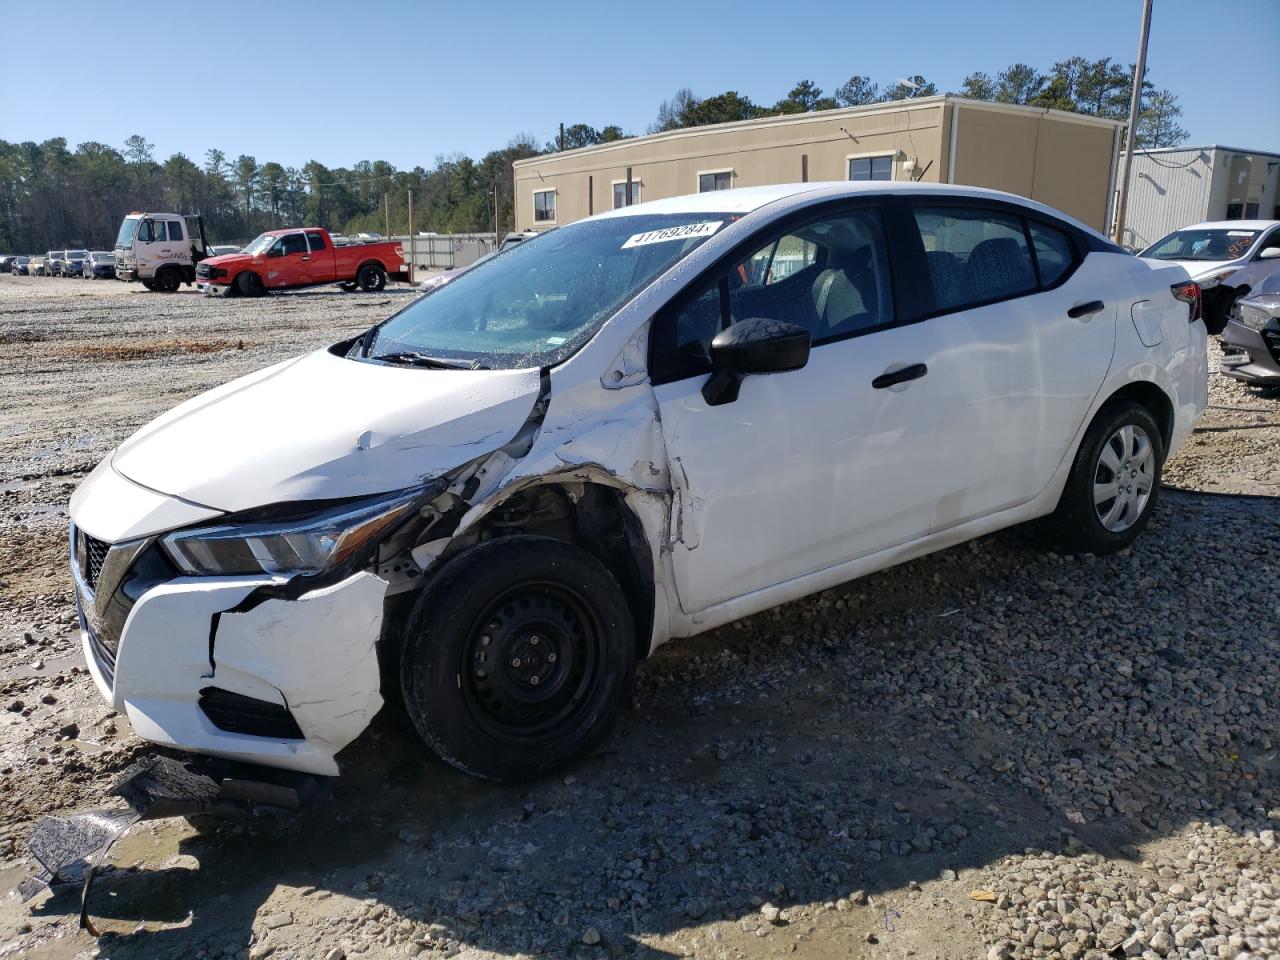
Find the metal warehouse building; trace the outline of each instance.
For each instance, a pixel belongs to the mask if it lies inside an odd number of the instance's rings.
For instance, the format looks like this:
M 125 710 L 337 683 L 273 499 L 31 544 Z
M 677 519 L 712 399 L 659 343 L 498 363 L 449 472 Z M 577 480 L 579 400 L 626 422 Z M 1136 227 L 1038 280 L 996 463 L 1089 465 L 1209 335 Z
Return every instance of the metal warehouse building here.
M 1280 175 L 1280 154 L 1213 145 L 1155 149 L 1135 152 L 1123 243 L 1140 250 L 1173 231 L 1201 221 L 1247 219 L 1280 219 L 1280 201 L 1277 197 Z
M 1057 208 L 1098 229 L 1105 230 L 1116 181 L 1122 126 L 1120 122 L 1066 112 L 942 96 L 682 129 L 517 161 L 514 165 L 516 229 L 547 229 L 625 204 L 628 169 L 633 203 L 709 190 L 809 180 L 916 180 L 990 187 L 1025 196 Z

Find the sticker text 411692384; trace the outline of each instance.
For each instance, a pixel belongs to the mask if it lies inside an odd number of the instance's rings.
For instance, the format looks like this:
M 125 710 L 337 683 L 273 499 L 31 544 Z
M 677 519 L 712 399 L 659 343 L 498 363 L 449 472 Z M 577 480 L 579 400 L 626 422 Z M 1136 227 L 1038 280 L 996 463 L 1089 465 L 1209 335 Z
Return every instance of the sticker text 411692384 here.
M 650 231 L 633 235 L 623 243 L 622 250 L 656 243 L 710 236 L 722 225 L 723 221 L 709 221 L 682 225 Z

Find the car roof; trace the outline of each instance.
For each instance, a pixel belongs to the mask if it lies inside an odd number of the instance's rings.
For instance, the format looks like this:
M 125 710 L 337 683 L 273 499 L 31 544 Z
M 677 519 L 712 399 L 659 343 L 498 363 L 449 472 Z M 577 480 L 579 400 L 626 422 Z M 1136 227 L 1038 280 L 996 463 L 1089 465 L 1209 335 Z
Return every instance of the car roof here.
M 722 191 L 712 191 L 650 201 L 604 212 L 589 219 L 661 214 L 704 213 L 736 213 L 747 214 L 774 203 L 790 201 L 803 203 L 806 198 L 816 201 L 849 197 L 911 195 L 997 200 L 1016 204 L 1069 223 L 1092 235 L 1101 236 L 1096 230 L 1060 211 L 1028 198 L 997 190 L 949 184 L 906 181 L 817 181 L 738 188 Z
M 1207 221 L 1189 225 L 1179 230 L 1213 229 L 1263 230 L 1280 224 L 1280 220 L 1224 220 L 1222 221 Z

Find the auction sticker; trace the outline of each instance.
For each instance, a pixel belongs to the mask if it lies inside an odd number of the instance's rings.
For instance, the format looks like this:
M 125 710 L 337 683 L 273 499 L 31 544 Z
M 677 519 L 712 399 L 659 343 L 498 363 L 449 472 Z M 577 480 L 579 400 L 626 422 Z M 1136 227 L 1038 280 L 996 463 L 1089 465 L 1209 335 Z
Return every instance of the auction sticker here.
M 665 228 L 632 235 L 621 247 L 625 249 L 670 241 L 711 236 L 722 225 L 724 221 L 710 221 Z

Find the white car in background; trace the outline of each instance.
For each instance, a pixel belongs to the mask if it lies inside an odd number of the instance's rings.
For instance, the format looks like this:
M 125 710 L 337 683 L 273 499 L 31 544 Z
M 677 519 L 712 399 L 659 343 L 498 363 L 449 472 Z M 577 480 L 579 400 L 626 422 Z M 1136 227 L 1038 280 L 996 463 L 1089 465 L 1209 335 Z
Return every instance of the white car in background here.
M 1186 440 L 1207 402 L 1206 339 L 1196 286 L 1182 268 L 1136 258 L 1053 209 L 1003 193 L 951 186 L 870 182 L 784 185 L 714 192 L 635 205 L 560 227 L 488 260 L 358 336 L 252 374 L 183 403 L 129 438 L 83 482 L 71 501 L 71 556 L 85 653 L 95 684 L 142 738 L 171 747 L 323 774 L 338 773 L 337 753 L 363 731 L 382 704 L 379 667 L 391 667 L 409 714 L 429 749 L 466 772 L 503 781 L 542 776 L 596 747 L 624 705 L 636 661 L 664 643 L 1013 524 L 1042 518 L 1066 547 L 1106 553 L 1132 544 L 1157 504 L 1163 461 Z
M 1139 256 L 1183 266 L 1202 289 L 1205 316 L 1210 333 L 1220 333 L 1228 312 L 1238 293 L 1229 287 L 1218 288 L 1241 268 L 1273 254 L 1266 252 L 1280 249 L 1280 220 L 1232 220 L 1199 223 L 1177 230 L 1139 252 Z

